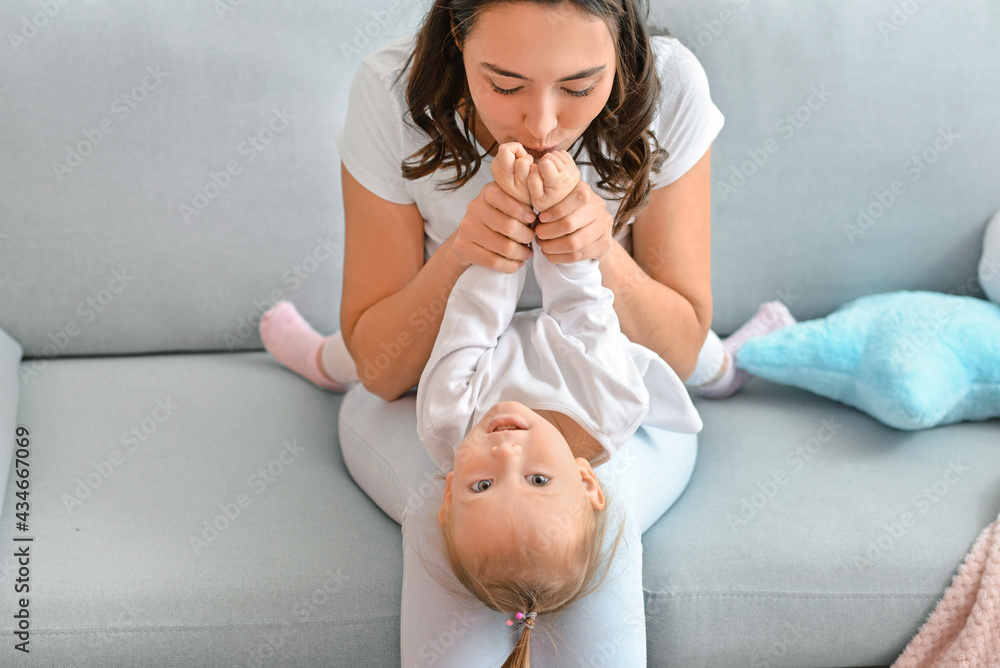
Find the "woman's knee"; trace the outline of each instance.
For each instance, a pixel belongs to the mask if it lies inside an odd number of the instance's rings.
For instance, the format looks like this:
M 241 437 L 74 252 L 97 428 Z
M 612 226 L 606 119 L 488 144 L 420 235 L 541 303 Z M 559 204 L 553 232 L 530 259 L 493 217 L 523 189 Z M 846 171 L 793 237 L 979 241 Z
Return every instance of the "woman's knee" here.
M 440 472 L 423 448 L 416 434 L 415 400 L 412 395 L 387 403 L 358 384 L 344 396 L 339 417 L 339 438 L 344 461 L 353 479 L 378 506 L 399 524 L 407 513 L 419 512 L 442 498 L 444 485 Z
M 501 664 L 513 647 L 509 630 L 505 623 L 506 616 L 490 609 L 475 599 L 456 579 L 442 550 L 435 515 L 417 512 L 407 516 L 403 522 L 404 562 L 401 620 L 401 649 L 404 668 L 431 666 L 443 668 Z
M 637 522 L 643 532 L 668 510 L 684 491 L 692 476 L 697 455 L 697 435 L 672 432 L 652 427 L 643 426 L 611 460 L 597 469 L 598 475 L 607 488 L 609 495 L 615 495 L 619 504 L 629 516 Z

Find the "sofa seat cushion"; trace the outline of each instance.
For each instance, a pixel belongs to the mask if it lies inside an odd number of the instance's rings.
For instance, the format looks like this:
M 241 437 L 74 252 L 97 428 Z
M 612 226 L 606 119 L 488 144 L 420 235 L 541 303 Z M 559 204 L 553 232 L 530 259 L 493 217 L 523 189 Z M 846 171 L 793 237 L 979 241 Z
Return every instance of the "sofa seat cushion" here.
M 29 531 L 15 531 L 10 486 L 0 528 L 4 556 L 0 558 L 0 636 L 0 666 L 20 663 L 29 658 L 14 649 L 16 559 L 11 546 L 30 546 L 30 665 L 87 666 L 398 666 L 398 633 L 402 566 L 401 531 L 353 482 L 345 469 L 336 438 L 341 395 L 322 391 L 279 366 L 266 352 L 61 359 L 49 361 L 38 374 L 23 378 L 18 423 L 31 430 Z M 14 543 L 12 534 L 34 538 L 31 543 Z
M 18 423 L 31 429 L 30 530 L 16 532 L 9 488 L 0 528 L 0 541 L 11 547 L 13 535 L 31 536 L 30 603 L 32 665 L 104 665 L 397 666 L 402 563 L 400 529 L 349 478 L 336 440 L 340 395 L 320 391 L 259 353 L 61 359 L 22 381 Z M 918 432 L 898 432 L 852 409 L 800 390 L 756 379 L 733 399 L 697 402 L 705 424 L 695 474 L 681 499 L 643 536 L 649 666 L 854 666 L 890 664 L 937 602 L 979 531 L 995 518 L 1000 507 L 998 421 L 966 423 Z M 0 597 L 1 633 L 12 639 L 17 602 L 13 595 Z M 0 586 L 12 592 L 17 565 L 11 549 L 0 560 Z M 0 663 L 11 663 L 13 641 L 0 645 Z
M 858 411 L 800 389 L 755 379 L 739 394 L 725 401 L 698 400 L 697 405 L 705 425 L 700 437 L 699 459 L 687 490 L 667 514 L 643 536 L 649 665 L 725 668 L 730 666 L 815 667 L 887 665 L 893 661 L 930 613 L 981 530 L 996 519 L 1000 505 L 1000 420 L 958 424 L 916 432 L 897 431 Z

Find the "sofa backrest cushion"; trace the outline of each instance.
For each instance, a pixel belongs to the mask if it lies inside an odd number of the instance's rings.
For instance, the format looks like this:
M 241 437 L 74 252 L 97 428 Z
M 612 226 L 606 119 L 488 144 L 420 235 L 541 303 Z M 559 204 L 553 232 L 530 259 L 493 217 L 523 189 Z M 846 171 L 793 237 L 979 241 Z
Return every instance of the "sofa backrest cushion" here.
M 26 357 L 261 348 L 256 326 L 261 313 L 279 298 L 291 299 L 320 332 L 338 330 L 343 244 L 339 159 L 332 139 L 342 123 L 350 82 L 363 56 L 419 26 L 428 1 L 249 3 L 186 1 L 108 6 L 13 0 L 4 12 L 0 112 L 0 325 L 24 346 Z M 799 319 L 818 317 L 860 295 L 907 288 L 980 295 L 974 279 L 984 225 L 1000 203 L 1000 138 L 995 121 L 1000 102 L 1000 5 L 988 0 L 949 4 L 896 0 L 794 3 L 772 0 L 654 0 L 650 22 L 664 26 L 693 50 L 706 68 L 714 100 L 727 119 L 712 152 L 714 329 L 731 332 L 763 301 L 782 299 Z
M 351 80 L 363 57 L 382 44 L 414 31 L 425 8 L 399 0 L 269 3 L 188 0 L 110 5 L 14 0 L 4 6 L 0 60 L 0 270 L 0 325 L 24 345 L 26 357 L 156 352 L 260 349 L 259 316 L 278 299 L 290 299 L 320 332 L 338 330 L 344 232 L 339 161 L 333 138 L 343 122 Z
M 898 290 L 925 290 L 982 296 L 976 275 L 985 224 L 1000 205 L 1000 133 L 995 130 L 1000 101 L 1000 53 L 1000 6 L 989 0 L 975 0 L 954 4 L 897 0 L 791 3 L 778 0 L 688 0 L 656 3 L 652 14 L 687 43 L 705 67 L 715 102 L 727 118 L 712 154 L 714 329 L 732 332 L 764 301 L 781 299 L 799 320 L 820 317 L 858 296 Z

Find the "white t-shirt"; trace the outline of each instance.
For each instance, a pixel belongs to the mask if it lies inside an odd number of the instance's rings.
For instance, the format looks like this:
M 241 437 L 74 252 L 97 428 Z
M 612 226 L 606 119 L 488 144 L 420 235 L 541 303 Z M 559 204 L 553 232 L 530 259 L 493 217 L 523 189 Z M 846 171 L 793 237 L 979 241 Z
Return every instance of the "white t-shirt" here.
M 344 125 L 336 135 L 335 142 L 344 166 L 360 184 L 377 196 L 394 203 L 416 204 L 425 222 L 425 259 L 430 257 L 459 224 L 469 203 L 492 178 L 491 168 L 492 156 L 486 154 L 477 173 L 462 187 L 451 191 L 439 190 L 435 185 L 453 182 L 456 172 L 452 166 L 418 179 L 409 181 L 402 176 L 401 163 L 428 143 L 428 136 L 412 123 L 405 97 L 407 73 L 395 81 L 415 45 L 415 34 L 399 38 L 365 58 L 353 80 Z M 696 57 L 675 38 L 655 36 L 651 40 L 661 87 L 661 101 L 651 127 L 659 143 L 669 154 L 659 174 L 651 174 L 651 188 L 667 186 L 688 171 L 707 151 L 723 126 L 724 117 L 711 100 L 707 77 Z M 597 187 L 599 176 L 589 161 L 585 148 L 577 159 L 583 179 L 608 202 L 608 210 L 614 216 L 620 204 L 611 194 Z M 517 308 L 538 308 L 541 304 L 541 294 L 530 270 Z M 618 237 L 622 244 L 631 253 L 631 219 Z M 455 113 L 458 128 L 464 127 L 460 114 Z M 484 155 L 486 148 L 476 144 L 479 153 Z M 569 152 L 575 156 L 578 143 Z
M 469 431 L 498 402 L 516 401 L 533 410 L 555 411 L 571 417 L 603 447 L 606 456 L 594 458 L 595 466 L 607 460 L 630 439 L 641 424 L 683 433 L 697 433 L 703 425 L 681 379 L 657 354 L 623 335 L 613 306 L 614 294 L 603 285 L 598 260 L 588 260 L 566 264 L 552 264 L 532 241 L 534 256 L 512 275 L 472 265 L 459 278 L 451 292 L 436 342 L 418 385 L 416 405 L 418 434 L 427 452 L 444 473 L 453 469 L 455 451 Z M 530 265 L 543 293 L 543 307 L 514 313 Z

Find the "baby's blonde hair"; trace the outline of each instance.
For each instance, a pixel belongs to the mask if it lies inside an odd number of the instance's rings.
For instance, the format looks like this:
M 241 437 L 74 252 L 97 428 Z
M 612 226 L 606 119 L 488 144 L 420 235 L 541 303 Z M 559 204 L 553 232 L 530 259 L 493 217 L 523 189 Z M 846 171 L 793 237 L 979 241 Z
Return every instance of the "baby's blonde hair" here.
M 538 616 L 559 613 L 598 588 L 606 577 L 623 534 L 623 522 L 619 521 L 616 533 L 610 544 L 609 554 L 604 555 L 610 514 L 607 505 L 604 510 L 591 509 L 579 538 L 564 551 L 552 554 L 566 566 L 567 577 L 553 580 L 523 575 L 537 572 L 530 562 L 531 554 L 520 541 L 513 541 L 508 551 L 490 554 L 471 563 L 464 560 L 456 542 L 451 519 L 438 525 L 445 556 L 457 580 L 477 599 L 491 609 L 514 616 L 518 612 L 536 612 Z M 524 626 L 515 648 L 502 668 L 529 668 L 530 635 L 535 620 L 530 620 Z M 603 484 L 598 481 L 602 492 L 606 495 Z

